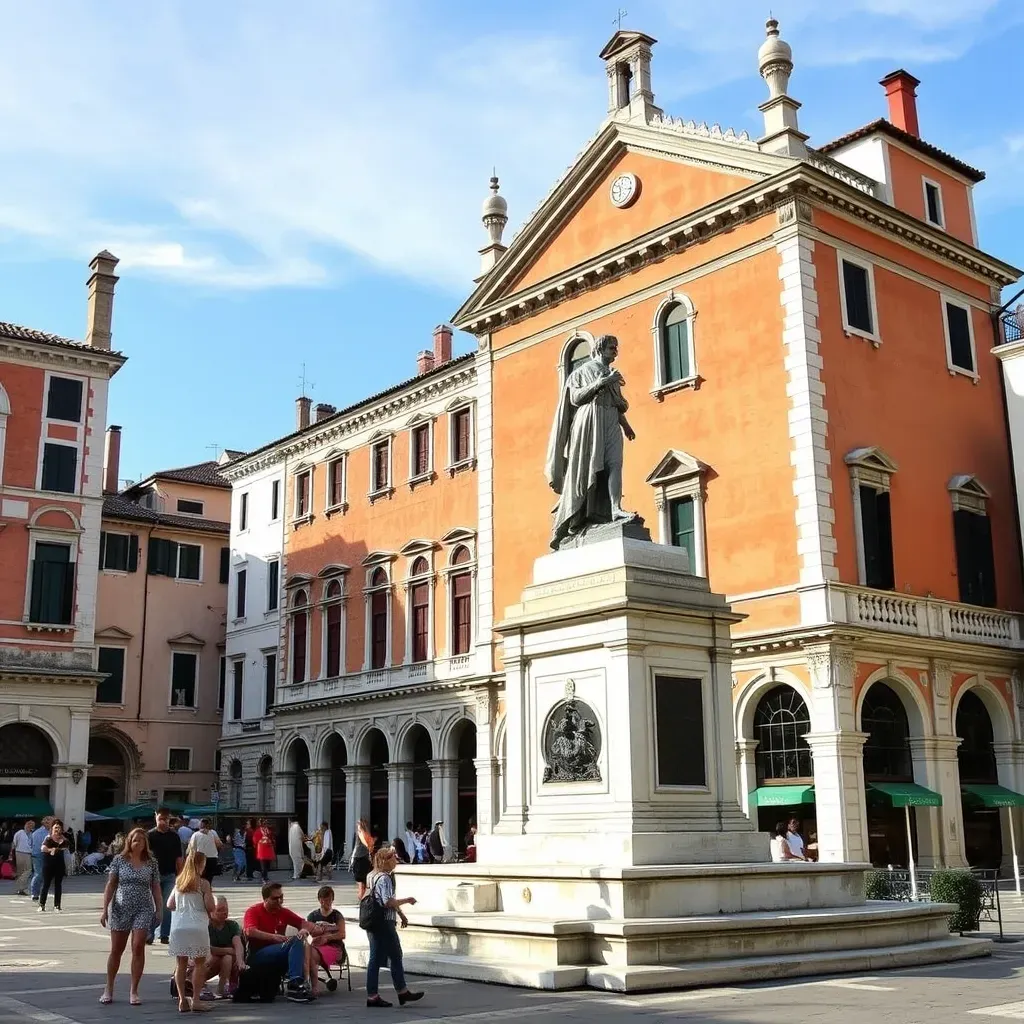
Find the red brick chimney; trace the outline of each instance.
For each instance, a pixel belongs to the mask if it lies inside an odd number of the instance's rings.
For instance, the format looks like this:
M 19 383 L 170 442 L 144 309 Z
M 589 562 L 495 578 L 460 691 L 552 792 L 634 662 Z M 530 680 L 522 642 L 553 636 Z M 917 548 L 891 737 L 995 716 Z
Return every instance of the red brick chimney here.
M 893 125 L 914 136 L 919 137 L 919 127 L 916 100 L 916 88 L 921 82 L 902 68 L 884 77 L 879 83 L 885 88 L 888 104 L 888 119 Z
M 318 403 L 315 408 L 315 422 L 318 423 L 334 414 L 338 411 L 334 405 L 327 403 Z
M 306 428 L 310 425 L 310 416 L 312 404 L 311 398 L 304 396 L 300 396 L 296 401 L 296 430 L 302 430 Z
M 434 365 L 437 366 L 450 361 L 452 353 L 452 329 L 444 323 L 435 327 L 433 334 L 434 350 Z
M 121 425 L 112 425 L 107 428 L 105 439 L 104 474 L 103 490 L 105 494 L 114 494 L 118 492 L 119 472 L 119 463 L 121 440 Z
M 425 350 L 418 353 L 417 358 L 417 374 L 421 375 L 428 372 L 434 368 L 435 362 L 435 355 L 433 351 Z

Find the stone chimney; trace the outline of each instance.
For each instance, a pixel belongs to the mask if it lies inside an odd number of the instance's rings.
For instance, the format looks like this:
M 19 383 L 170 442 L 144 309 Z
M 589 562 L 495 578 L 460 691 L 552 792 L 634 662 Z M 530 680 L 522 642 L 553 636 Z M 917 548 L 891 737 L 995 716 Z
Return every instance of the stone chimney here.
M 302 396 L 296 399 L 296 430 L 302 430 L 306 428 L 310 425 L 310 417 L 312 402 L 310 397 Z
M 765 134 L 758 142 L 763 151 L 800 159 L 807 159 L 806 140 L 808 136 L 799 130 L 797 112 L 801 104 L 788 95 L 788 85 L 794 67 L 791 46 L 781 39 L 778 20 L 770 17 L 766 23 L 766 38 L 758 52 L 759 72 L 769 88 L 769 99 L 758 107 L 764 116 Z
M 433 352 L 429 350 L 423 350 L 417 354 L 417 374 L 421 375 L 428 372 L 434 368 L 435 362 L 435 357 Z
M 106 431 L 105 439 L 103 491 L 106 495 L 118 493 L 120 448 L 121 444 L 121 425 L 110 425 Z
M 87 302 L 87 325 L 85 339 L 85 344 L 100 349 L 111 350 L 111 333 L 114 291 L 118 277 L 113 273 L 118 261 L 108 250 L 103 250 L 95 256 L 89 265 L 92 273 L 87 282 L 88 295 Z
M 921 82 L 902 68 L 889 74 L 880 81 L 885 90 L 888 103 L 888 120 L 896 127 L 914 136 L 919 138 L 919 126 L 916 102 L 916 88 Z
M 315 408 L 315 422 L 319 423 L 323 420 L 335 414 L 337 410 L 335 406 L 327 403 L 318 403 Z
M 433 334 L 434 349 L 433 354 L 433 365 L 438 366 L 451 360 L 452 354 L 452 328 L 445 324 L 441 324 L 435 327 Z

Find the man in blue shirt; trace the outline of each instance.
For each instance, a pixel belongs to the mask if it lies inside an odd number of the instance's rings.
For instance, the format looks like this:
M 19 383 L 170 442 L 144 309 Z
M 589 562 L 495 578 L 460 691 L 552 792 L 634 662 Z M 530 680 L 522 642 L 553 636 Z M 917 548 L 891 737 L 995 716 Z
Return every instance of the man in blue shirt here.
M 31 897 L 34 901 L 38 901 L 42 883 L 42 868 L 43 862 L 42 845 L 44 840 L 49 834 L 54 820 L 53 816 L 46 816 L 32 835 L 31 854 L 33 871 L 30 888 Z

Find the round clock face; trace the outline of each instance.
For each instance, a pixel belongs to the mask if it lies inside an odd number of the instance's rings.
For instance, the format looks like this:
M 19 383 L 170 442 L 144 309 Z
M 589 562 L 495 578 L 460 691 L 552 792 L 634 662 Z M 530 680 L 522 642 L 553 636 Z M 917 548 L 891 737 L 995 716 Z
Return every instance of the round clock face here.
M 630 205 L 637 197 L 639 193 L 639 180 L 633 173 L 625 173 L 617 176 L 612 182 L 610 188 L 610 199 L 613 205 L 620 208 Z

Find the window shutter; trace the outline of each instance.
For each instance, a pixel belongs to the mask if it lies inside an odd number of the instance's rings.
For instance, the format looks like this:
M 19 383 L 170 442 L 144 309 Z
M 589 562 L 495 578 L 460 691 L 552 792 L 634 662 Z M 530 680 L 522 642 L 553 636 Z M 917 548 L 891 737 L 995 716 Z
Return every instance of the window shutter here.
M 688 325 L 686 319 L 676 323 L 667 324 L 663 329 L 665 370 L 666 375 L 665 383 L 682 380 L 689 376 L 689 356 L 687 330 Z
M 150 537 L 148 545 L 147 558 L 147 574 L 152 575 L 167 575 L 167 564 L 166 541 L 160 538 Z
M 177 577 L 179 543 L 171 540 L 166 540 L 166 566 L 165 575 L 172 577 Z
M 954 524 L 954 534 L 957 568 L 959 596 L 960 601 L 966 603 L 975 603 L 972 573 L 973 568 L 972 561 L 973 533 L 971 521 L 973 514 L 966 510 L 958 509 L 953 512 Z
M 894 575 L 893 550 L 891 523 L 891 505 L 890 492 L 876 492 L 879 553 L 880 581 L 878 586 L 885 589 L 893 589 L 895 584 Z
M 220 567 L 219 582 L 222 584 L 227 584 L 229 580 L 229 573 L 230 551 L 230 547 L 222 547 L 220 551 Z
M 61 588 L 60 611 L 59 622 L 69 624 L 73 623 L 75 570 L 74 564 L 70 562 L 58 563 L 58 575 L 60 579 L 59 584 Z
M 99 566 L 102 571 L 104 566 L 107 534 L 102 530 L 100 535 L 99 556 Z
M 883 589 L 891 589 L 894 585 L 893 554 L 891 528 L 889 492 L 879 492 L 868 486 L 860 486 L 862 528 L 865 566 L 865 582 L 867 586 Z
M 128 555 L 127 572 L 136 572 L 138 568 L 139 540 L 138 535 L 133 533 L 129 535 Z
M 979 573 L 979 603 L 993 608 L 996 604 L 995 571 L 990 518 L 986 515 L 975 515 L 975 551 Z

